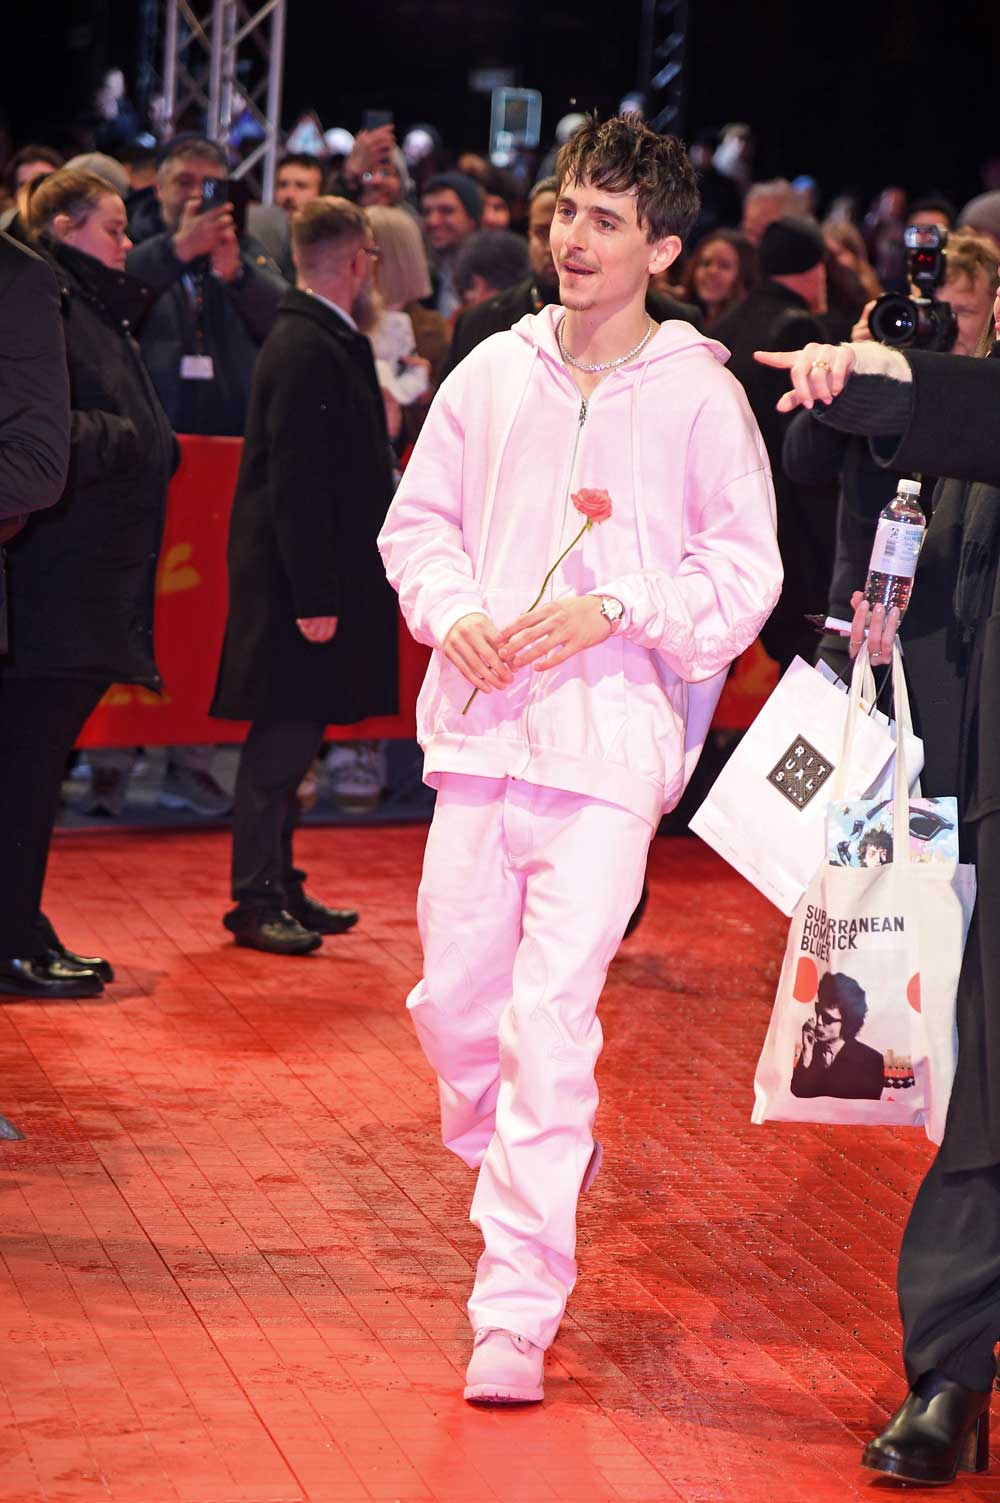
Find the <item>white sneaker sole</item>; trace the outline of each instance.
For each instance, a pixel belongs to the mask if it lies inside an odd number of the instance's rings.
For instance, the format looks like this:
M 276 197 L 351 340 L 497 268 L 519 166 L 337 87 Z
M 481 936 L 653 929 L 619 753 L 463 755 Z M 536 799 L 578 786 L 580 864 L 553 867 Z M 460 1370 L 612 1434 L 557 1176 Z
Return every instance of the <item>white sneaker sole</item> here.
M 516 1404 L 541 1402 L 545 1396 L 542 1385 L 535 1388 L 522 1388 L 515 1385 L 481 1383 L 467 1386 L 464 1390 L 464 1400 L 474 1403 L 493 1404 Z

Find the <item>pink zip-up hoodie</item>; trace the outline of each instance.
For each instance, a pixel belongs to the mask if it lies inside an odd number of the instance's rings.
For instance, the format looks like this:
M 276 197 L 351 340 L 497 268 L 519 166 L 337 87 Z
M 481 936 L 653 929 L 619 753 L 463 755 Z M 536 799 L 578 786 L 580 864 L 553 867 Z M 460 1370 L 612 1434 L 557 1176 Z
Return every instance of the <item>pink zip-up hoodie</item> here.
M 519 779 L 583 794 L 628 808 L 655 826 L 662 812 L 675 806 L 698 759 L 729 665 L 754 639 L 776 603 L 783 575 L 776 542 L 774 501 L 766 450 L 740 384 L 723 368 L 729 352 L 682 321 L 665 322 L 636 359 L 608 374 L 586 402 L 560 359 L 555 331 L 564 309 L 552 305 L 481 344 L 456 368 L 438 392 L 379 536 L 381 555 L 412 635 L 435 649 L 417 704 L 418 737 L 425 753 L 425 780 L 435 787 L 441 772 Z M 479 694 L 463 716 L 471 687 L 440 650 L 450 629 L 466 613 L 483 612 L 502 628 L 532 603 L 547 571 L 584 522 L 569 497 L 582 487 L 609 491 L 613 516 L 584 534 L 552 579 L 545 598 L 589 594 L 617 597 L 626 609 L 617 633 L 550 670 L 520 669 L 508 689 Z

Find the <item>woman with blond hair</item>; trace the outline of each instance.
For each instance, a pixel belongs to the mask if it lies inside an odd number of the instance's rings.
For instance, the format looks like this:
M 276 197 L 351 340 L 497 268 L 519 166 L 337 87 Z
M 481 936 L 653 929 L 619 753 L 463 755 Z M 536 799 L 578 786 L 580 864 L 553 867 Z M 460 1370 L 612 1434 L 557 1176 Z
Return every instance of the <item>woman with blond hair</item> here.
M 97 996 L 114 973 L 103 957 L 81 957 L 67 950 L 39 910 L 64 764 L 81 728 L 108 687 L 116 681 L 160 689 L 152 642 L 154 583 L 169 481 L 178 451 L 132 333 L 149 305 L 146 289 L 123 269 L 130 243 L 123 200 L 105 180 L 88 172 L 61 168 L 45 178 L 32 194 L 27 212 L 37 247 L 52 265 L 61 289 L 70 391 L 70 460 L 67 484 L 58 505 L 33 517 L 10 548 L 10 654 L 0 674 L 0 994 L 34 997 Z
M 380 337 L 375 340 L 377 358 L 382 358 L 381 349 L 386 348 L 388 359 L 407 336 L 404 318 L 412 331 L 413 345 L 395 354 L 396 360 L 411 352 L 430 363 L 430 389 L 435 389 L 442 376 L 450 345 L 451 331 L 447 320 L 422 304 L 431 294 L 431 281 L 423 239 L 418 223 L 404 210 L 373 205 L 367 211 L 379 251 L 377 285 L 383 308 Z M 420 410 L 420 421 L 410 437 L 415 438 L 427 404 Z

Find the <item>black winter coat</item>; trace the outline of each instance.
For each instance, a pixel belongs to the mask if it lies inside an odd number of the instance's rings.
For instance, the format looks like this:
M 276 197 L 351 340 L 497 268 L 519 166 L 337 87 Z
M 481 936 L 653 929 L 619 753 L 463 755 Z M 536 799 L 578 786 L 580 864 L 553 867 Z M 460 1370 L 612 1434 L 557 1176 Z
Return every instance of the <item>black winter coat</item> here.
M 1000 911 L 1000 574 L 996 549 L 989 563 L 991 573 L 971 649 L 961 643 L 952 602 L 972 488 L 961 481 L 997 488 L 979 499 L 980 504 L 1000 506 L 1000 362 L 926 352 L 905 352 L 914 378 L 909 386 L 879 377 L 853 377 L 831 407 L 813 410 L 819 419 L 844 430 L 891 437 L 871 440 L 876 457 L 896 473 L 930 472 L 952 478 L 939 481 L 911 601 L 901 629 L 914 720 L 925 746 L 924 792 L 929 796 L 959 794 L 964 857 L 977 862 L 978 900 L 965 954 L 958 994 L 959 1063 L 941 1153 L 942 1166 L 950 1173 L 1000 1164 L 1000 929 L 995 918 Z
M 167 487 L 176 462 L 177 445 L 130 331 L 148 303 L 145 289 L 126 273 L 112 271 L 93 258 L 62 244 L 52 247 L 53 263 L 61 285 L 71 401 L 69 472 L 64 493 L 55 508 L 36 515 L 8 549 L 11 672 L 159 686 L 152 642 L 155 572 L 162 535 Z
M 767 651 L 784 667 L 796 653 L 810 659 L 816 644 L 815 631 L 803 620 L 806 614 L 826 611 L 835 539 L 837 490 L 835 482 L 812 487 L 794 483 L 784 472 L 781 447 L 791 418 L 774 410 L 787 385 L 784 374 L 758 364 L 753 358 L 754 350 L 793 350 L 824 335 L 802 298 L 776 281 L 766 280 L 714 325 L 710 334 L 732 352 L 728 368 L 742 384 L 767 448 L 776 496 L 778 541 L 785 576 L 778 604 L 760 634 Z
M 38 257 L 5 234 L 0 234 L 0 655 L 7 651 L 7 597 L 5 559 L 3 547 L 20 529 L 29 513 L 54 505 L 63 491 L 69 454 L 69 388 L 58 286 L 50 268 Z
M 247 236 L 241 242 L 242 273 L 238 283 L 225 284 L 211 274 L 207 257 L 183 264 L 174 254 L 172 236 L 164 233 L 145 240 L 129 253 L 127 270 L 152 289 L 156 297 L 140 332 L 141 351 L 169 420 L 178 432 L 231 436 L 243 435 L 257 353 L 273 322 L 287 285 L 262 249 Z M 214 374 L 211 380 L 181 379 L 182 357 L 198 352 L 198 323 L 193 289 L 200 289 L 201 352 L 212 358 Z
M 58 285 L 48 264 L 5 234 L 0 234 L 0 539 L 6 522 L 55 504 L 63 490 L 69 454 L 69 389 Z
M 384 414 L 370 344 L 322 301 L 304 291 L 288 291 L 258 361 L 229 535 L 229 614 L 212 714 L 231 719 L 305 719 L 344 724 L 398 710 L 396 599 L 386 580 L 375 543 L 392 495 L 392 470 Z M 336 636 L 324 645 L 307 642 L 296 625 L 298 617 L 337 616 Z

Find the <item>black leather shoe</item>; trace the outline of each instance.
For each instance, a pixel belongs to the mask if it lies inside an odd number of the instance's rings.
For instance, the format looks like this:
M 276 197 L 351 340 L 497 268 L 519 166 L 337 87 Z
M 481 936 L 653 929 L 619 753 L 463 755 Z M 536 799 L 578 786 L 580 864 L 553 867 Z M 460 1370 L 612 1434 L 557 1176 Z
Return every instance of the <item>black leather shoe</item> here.
M 301 924 L 307 929 L 322 935 L 332 935 L 346 932 L 357 924 L 360 915 L 357 911 L 344 909 L 331 909 L 304 894 L 299 898 L 289 899 L 287 911 Z
M 35 928 L 50 954 L 51 960 L 60 960 L 66 968 L 76 973 L 82 970 L 94 971 L 106 984 L 114 981 L 114 973 L 111 963 L 102 957 L 85 957 L 69 950 L 62 942 L 51 923 L 43 913 L 38 913 Z
M 322 945 L 322 934 L 303 927 L 289 912 L 282 910 L 253 910 L 237 907 L 224 916 L 223 924 L 234 936 L 238 945 L 280 955 L 306 955 Z
M 110 961 L 101 957 L 83 957 L 63 947 L 47 951 L 49 961 L 61 963 L 63 968 L 76 974 L 91 972 L 97 975 L 105 983 L 114 982 L 114 971 Z
M 969 1389 L 933 1370 L 923 1374 L 883 1431 L 864 1448 L 862 1466 L 908 1481 L 943 1485 L 954 1480 L 958 1470 L 985 1472 L 989 1467 L 989 1421 L 992 1390 L 984 1392 Z
M 41 958 L 0 960 L 0 995 L 20 996 L 39 999 L 50 998 L 94 997 L 102 994 L 104 989 L 102 979 L 94 971 L 68 969 L 59 958 L 48 955 Z
M 623 939 L 628 939 L 636 930 L 639 926 L 645 913 L 649 897 L 649 885 L 644 881 L 639 901 L 627 925 Z

